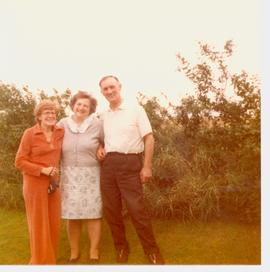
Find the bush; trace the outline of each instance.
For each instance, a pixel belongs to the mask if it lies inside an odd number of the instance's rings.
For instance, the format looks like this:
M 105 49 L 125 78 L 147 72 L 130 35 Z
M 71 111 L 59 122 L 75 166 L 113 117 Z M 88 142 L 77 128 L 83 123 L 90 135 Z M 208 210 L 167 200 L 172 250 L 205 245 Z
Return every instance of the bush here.
M 250 76 L 245 72 L 238 74 L 230 74 L 224 59 L 232 54 L 232 42 L 228 41 L 224 47 L 224 51 L 220 53 L 206 45 L 200 44 L 202 54 L 204 58 L 202 62 L 192 68 L 187 60 L 178 55 L 179 69 L 193 82 L 196 91 L 194 95 L 183 98 L 180 105 L 175 106 L 165 109 L 158 104 L 156 99 L 150 99 L 143 105 L 151 118 L 157 144 L 154 160 L 154 170 L 153 185 L 146 186 L 145 190 L 150 212 L 154 215 L 164 217 L 177 217 L 185 219 L 199 218 L 205 220 L 221 216 L 231 216 L 247 222 L 260 221 L 260 85 L 258 79 Z M 234 96 L 230 97 L 225 93 L 229 87 L 234 92 Z
M 15 209 L 22 210 L 24 206 L 22 191 L 22 183 L 13 183 L 9 181 L 6 181 L 0 180 L 0 185 L 1 189 L 0 194 L 0 206 L 3 207 L 11 209 Z

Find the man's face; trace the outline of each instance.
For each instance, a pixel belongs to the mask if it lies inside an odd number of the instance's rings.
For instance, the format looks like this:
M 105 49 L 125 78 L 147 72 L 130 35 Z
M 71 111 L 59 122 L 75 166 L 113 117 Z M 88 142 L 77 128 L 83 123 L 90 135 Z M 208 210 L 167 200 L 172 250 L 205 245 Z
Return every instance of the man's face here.
M 104 96 L 108 101 L 111 104 L 116 104 L 120 103 L 121 99 L 120 93 L 121 89 L 121 85 L 115 78 L 111 77 L 109 77 L 102 81 L 101 86 L 101 91 Z

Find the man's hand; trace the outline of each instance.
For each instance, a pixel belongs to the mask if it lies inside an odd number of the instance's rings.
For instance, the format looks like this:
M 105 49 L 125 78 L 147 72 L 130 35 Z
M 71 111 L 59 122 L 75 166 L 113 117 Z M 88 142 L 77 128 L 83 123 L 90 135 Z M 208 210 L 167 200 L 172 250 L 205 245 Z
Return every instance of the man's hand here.
M 99 161 L 101 161 L 105 159 L 106 152 L 105 151 L 104 147 L 100 145 L 99 146 L 97 150 L 96 155 Z
M 142 183 L 144 183 L 149 182 L 151 177 L 152 177 L 152 169 L 150 168 L 143 167 L 140 172 L 140 178 Z

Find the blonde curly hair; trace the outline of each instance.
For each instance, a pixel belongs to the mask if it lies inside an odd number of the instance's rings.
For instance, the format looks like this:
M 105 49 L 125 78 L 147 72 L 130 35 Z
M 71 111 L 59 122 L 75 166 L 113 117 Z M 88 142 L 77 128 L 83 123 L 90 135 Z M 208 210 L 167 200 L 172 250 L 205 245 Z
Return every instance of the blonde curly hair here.
M 39 119 L 38 119 L 45 110 L 54 110 L 56 114 L 59 112 L 59 104 L 57 102 L 47 99 L 43 99 L 45 100 L 41 100 L 41 102 L 36 105 L 34 109 L 34 114 L 36 122 L 40 123 L 39 122 Z

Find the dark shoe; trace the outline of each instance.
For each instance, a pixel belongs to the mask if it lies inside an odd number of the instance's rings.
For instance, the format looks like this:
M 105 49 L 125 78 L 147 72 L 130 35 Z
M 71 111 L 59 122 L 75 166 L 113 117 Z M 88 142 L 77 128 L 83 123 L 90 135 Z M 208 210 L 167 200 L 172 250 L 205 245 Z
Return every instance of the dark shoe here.
M 148 254 L 148 258 L 151 264 L 157 265 L 161 265 L 165 264 L 165 262 L 161 254 L 159 253 L 150 253 L 152 254 Z
M 116 259 L 117 263 L 127 263 L 128 259 L 129 251 L 126 249 L 121 249 L 117 251 L 117 257 Z
M 99 264 L 100 260 L 100 257 L 96 258 L 89 258 L 89 263 L 92 264 Z
M 68 262 L 68 264 L 77 264 L 80 258 L 80 255 L 77 256 L 79 257 L 69 259 Z

